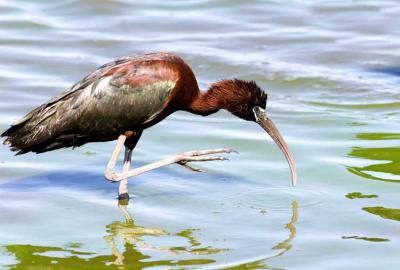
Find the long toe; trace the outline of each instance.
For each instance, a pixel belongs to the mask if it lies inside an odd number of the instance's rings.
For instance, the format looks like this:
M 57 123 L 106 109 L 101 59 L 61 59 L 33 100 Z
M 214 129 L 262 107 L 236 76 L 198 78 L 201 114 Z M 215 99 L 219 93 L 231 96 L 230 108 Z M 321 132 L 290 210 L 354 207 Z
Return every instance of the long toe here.
M 238 153 L 237 151 L 231 148 L 219 148 L 217 149 L 199 150 L 195 151 L 191 151 L 183 153 L 184 155 L 189 156 L 198 156 L 214 154 L 223 153 Z
M 221 160 L 219 161 L 229 160 L 228 158 L 221 156 L 213 156 L 209 157 L 203 156 L 197 156 L 189 158 L 188 157 L 187 161 L 210 161 Z

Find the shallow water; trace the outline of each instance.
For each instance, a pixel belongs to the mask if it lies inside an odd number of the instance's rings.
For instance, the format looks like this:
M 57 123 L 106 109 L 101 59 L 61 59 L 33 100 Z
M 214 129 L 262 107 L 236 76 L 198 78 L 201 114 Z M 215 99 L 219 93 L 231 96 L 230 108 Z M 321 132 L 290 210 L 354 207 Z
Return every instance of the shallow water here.
M 400 38 L 400 7 L 396 1 L 290 1 L 283 4 L 277 1 L 151 1 L 147 2 L 92 0 L 33 1 L 2 1 L 0 6 L 0 131 L 35 107 L 69 86 L 100 65 L 122 55 L 162 50 L 179 53 L 192 66 L 202 88 L 219 79 L 236 77 L 256 81 L 269 93 L 268 112 L 280 128 L 298 162 L 299 186 L 292 189 L 287 164 L 279 150 L 257 125 L 245 122 L 223 112 L 204 118 L 185 113 L 177 113 L 146 131 L 134 153 L 134 166 L 139 166 L 176 152 L 221 147 L 234 147 L 241 155 L 232 155 L 230 162 L 200 164 L 209 173 L 195 174 L 174 165 L 131 179 L 130 192 L 136 196 L 126 208 L 116 205 L 116 185 L 105 182 L 102 174 L 114 143 L 89 144 L 74 150 L 66 149 L 39 155 L 29 154 L 16 157 L 4 146 L 0 146 L 0 268 L 7 269 L 183 269 L 397 269 L 400 265 L 400 205 L 399 134 Z

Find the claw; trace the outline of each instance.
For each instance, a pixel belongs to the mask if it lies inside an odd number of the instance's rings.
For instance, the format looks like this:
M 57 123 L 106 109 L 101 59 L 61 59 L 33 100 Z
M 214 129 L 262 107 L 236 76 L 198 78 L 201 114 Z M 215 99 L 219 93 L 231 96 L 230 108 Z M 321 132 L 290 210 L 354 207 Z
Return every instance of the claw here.
M 230 148 L 224 148 L 225 152 L 228 153 L 232 153 L 239 154 L 239 152 L 234 149 Z
M 205 172 L 205 171 L 197 167 L 192 166 L 185 162 L 186 163 L 177 163 L 180 165 L 190 170 L 197 172 Z

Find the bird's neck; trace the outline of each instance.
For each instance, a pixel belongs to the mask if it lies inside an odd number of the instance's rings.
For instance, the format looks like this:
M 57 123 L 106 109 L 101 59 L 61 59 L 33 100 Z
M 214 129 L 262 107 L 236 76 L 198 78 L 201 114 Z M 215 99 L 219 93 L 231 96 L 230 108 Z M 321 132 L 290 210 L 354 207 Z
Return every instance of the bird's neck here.
M 195 114 L 206 116 L 215 113 L 221 109 L 225 109 L 225 106 L 227 97 L 223 95 L 222 91 L 213 85 L 209 90 L 204 92 L 198 91 L 196 96 L 192 100 L 187 110 Z

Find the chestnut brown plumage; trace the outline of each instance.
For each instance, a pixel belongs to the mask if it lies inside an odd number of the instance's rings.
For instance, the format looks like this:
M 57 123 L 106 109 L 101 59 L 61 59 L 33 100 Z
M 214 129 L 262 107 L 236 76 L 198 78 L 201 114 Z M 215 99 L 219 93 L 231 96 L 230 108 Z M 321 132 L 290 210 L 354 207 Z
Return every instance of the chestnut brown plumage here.
M 128 175 L 131 153 L 141 135 L 143 130 L 157 123 L 176 111 L 181 110 L 205 116 L 224 109 L 245 120 L 257 122 L 268 132 L 284 153 L 291 167 L 293 184 L 297 183 L 294 161 L 283 139 L 276 128 L 265 114 L 267 95 L 259 88 L 255 82 L 236 79 L 230 80 L 222 80 L 211 85 L 210 89 L 204 93 L 200 91 L 195 77 L 190 67 L 179 57 L 173 54 L 160 52 L 124 57 L 104 65 L 84 78 L 66 91 L 33 110 L 6 130 L 1 136 L 6 137 L 4 143 L 9 145 L 18 154 L 30 152 L 40 153 L 66 147 L 76 147 L 91 142 L 108 141 L 120 138 L 118 142 L 126 146 L 125 164 L 123 176 L 115 174 L 113 170 L 119 150 L 115 150 L 105 175 L 110 180 L 125 182 Z M 187 163 L 193 161 L 215 160 L 217 157 L 205 157 L 193 159 L 193 156 L 201 156 L 212 153 L 230 152 L 230 149 L 219 149 L 219 151 L 211 150 L 207 152 L 190 152 L 191 157 L 182 158 L 169 163 L 177 163 L 192 168 Z M 127 192 L 126 186 L 123 191 Z
M 265 109 L 267 100 L 267 94 L 260 89 L 255 82 L 236 79 L 231 80 L 223 80 L 212 84 L 209 90 L 204 93 L 198 92 L 198 95 L 189 106 L 189 110 L 194 113 L 204 115 L 208 115 L 222 109 L 224 109 L 230 112 L 236 116 L 249 121 L 255 121 L 255 117 L 252 110 L 256 105 L 264 109 Z

